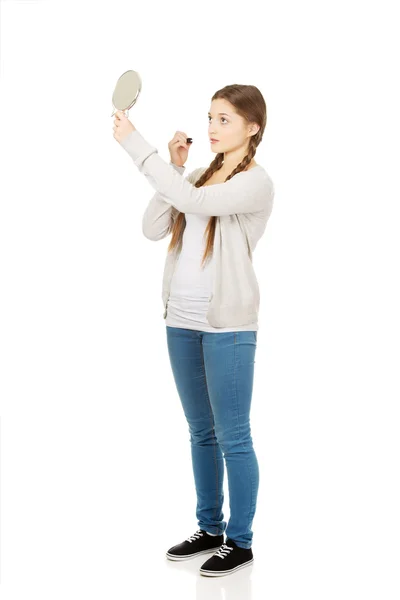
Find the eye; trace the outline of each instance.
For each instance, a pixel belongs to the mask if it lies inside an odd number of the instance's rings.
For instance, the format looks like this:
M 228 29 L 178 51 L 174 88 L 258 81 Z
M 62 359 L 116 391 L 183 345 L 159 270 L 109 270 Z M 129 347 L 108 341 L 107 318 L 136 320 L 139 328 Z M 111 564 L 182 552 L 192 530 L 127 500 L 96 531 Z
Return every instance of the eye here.
M 221 119 L 227 122 L 226 118 L 224 117 L 221 118 Z M 212 117 L 208 116 L 208 120 L 209 119 Z

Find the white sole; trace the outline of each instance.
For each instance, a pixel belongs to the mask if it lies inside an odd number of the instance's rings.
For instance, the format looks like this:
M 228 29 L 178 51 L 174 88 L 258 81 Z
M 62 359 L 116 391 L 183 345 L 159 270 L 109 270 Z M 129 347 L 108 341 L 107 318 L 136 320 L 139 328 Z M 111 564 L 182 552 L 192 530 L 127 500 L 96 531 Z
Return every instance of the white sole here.
M 167 551 L 166 556 L 169 560 L 178 561 L 182 561 L 189 560 L 198 556 L 208 553 L 214 553 L 219 550 L 222 546 L 218 546 L 218 547 L 207 549 L 194 554 L 186 555 L 179 556 L 170 554 Z
M 200 574 L 207 576 L 222 576 L 230 574 L 235 572 L 240 569 L 251 565 L 254 561 L 254 556 L 252 559 L 243 564 L 239 565 L 233 569 L 225 571 L 209 571 L 201 569 L 199 570 Z

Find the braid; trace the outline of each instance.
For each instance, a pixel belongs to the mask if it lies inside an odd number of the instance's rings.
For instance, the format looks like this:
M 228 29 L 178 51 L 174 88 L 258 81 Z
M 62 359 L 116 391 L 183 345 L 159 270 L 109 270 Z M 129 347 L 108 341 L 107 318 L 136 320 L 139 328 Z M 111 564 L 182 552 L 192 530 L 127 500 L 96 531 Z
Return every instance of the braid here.
M 246 171 L 248 166 L 251 162 L 256 153 L 256 149 L 261 141 L 263 133 L 260 128 L 257 133 L 250 137 L 248 151 L 247 155 L 243 159 L 227 177 L 224 182 L 229 180 L 238 173 Z M 168 248 L 168 252 L 175 248 L 178 244 L 180 250 L 182 245 L 183 233 L 186 226 L 185 214 L 179 211 L 177 215 L 173 220 L 170 226 L 170 231 L 172 231 L 172 237 Z M 211 259 L 213 249 L 214 239 L 217 216 L 211 216 L 205 229 L 204 238 L 207 234 L 206 248 L 203 255 L 201 263 L 202 268 L 207 259 Z M 223 153 L 218 153 L 207 169 L 196 182 L 194 186 L 198 188 L 203 186 L 209 178 L 223 166 Z

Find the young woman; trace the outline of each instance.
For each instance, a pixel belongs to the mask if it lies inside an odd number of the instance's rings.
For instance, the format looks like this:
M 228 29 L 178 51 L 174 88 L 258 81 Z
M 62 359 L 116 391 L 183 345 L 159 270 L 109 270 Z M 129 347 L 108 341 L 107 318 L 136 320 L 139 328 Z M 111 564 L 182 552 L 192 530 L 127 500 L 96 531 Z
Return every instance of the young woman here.
M 185 178 L 183 174 L 190 147 L 185 133 L 177 131 L 169 144 L 171 163 L 166 163 L 121 112 L 116 113 L 114 135 L 156 191 L 143 216 L 143 234 L 154 242 L 172 233 L 165 263 L 162 292 L 168 349 L 172 370 L 190 434 L 191 452 L 197 499 L 196 515 L 199 529 L 184 541 L 168 549 L 167 557 L 172 560 L 186 560 L 205 553 L 214 553 L 200 568 L 200 574 L 211 576 L 225 575 L 252 564 L 252 527 L 259 484 L 259 469 L 251 435 L 250 414 L 258 326 L 259 290 L 252 263 L 252 254 L 264 231 L 273 206 L 274 185 L 266 170 L 254 160 L 256 149 L 262 140 L 267 118 L 264 97 L 256 86 L 235 84 L 226 86 L 213 95 L 208 116 L 211 149 L 216 155 L 208 167 L 197 168 Z M 230 511 L 229 523 L 224 522 L 223 507 L 224 459 L 228 476 Z

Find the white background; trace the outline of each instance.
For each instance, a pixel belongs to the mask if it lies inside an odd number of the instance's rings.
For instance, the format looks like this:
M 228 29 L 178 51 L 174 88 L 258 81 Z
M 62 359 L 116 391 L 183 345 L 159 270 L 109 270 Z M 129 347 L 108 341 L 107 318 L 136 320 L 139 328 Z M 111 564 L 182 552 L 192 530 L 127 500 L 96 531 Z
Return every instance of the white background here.
M 322 2 L 168 3 L 25 1 L 1 1 L 0 209 L 1 597 L 5 600 L 29 598 L 130 598 L 143 597 L 208 600 L 399 598 L 399 398 L 399 159 L 398 22 L 394 17 L 395 2 Z M 229 83 L 257 84 L 267 103 L 269 121 L 255 159 L 273 178 L 276 193 L 273 212 L 253 258 L 261 295 L 252 413 L 252 434 L 260 469 L 260 487 L 253 529 L 254 566 L 224 578 L 202 578 L 197 571 L 204 558 L 177 565 L 165 560 L 165 551 L 197 530 L 188 428 L 175 387 L 167 351 L 160 282 L 170 236 L 156 244 L 143 237 L 140 220 L 154 191 L 114 138 L 111 97 L 118 77 L 129 68 L 140 72 L 143 90 L 128 118 L 169 163 L 168 143 L 178 129 L 194 138 L 185 173 L 214 159 L 208 142 L 207 115 L 213 93 Z M 226 486 L 225 519 L 230 518 Z

